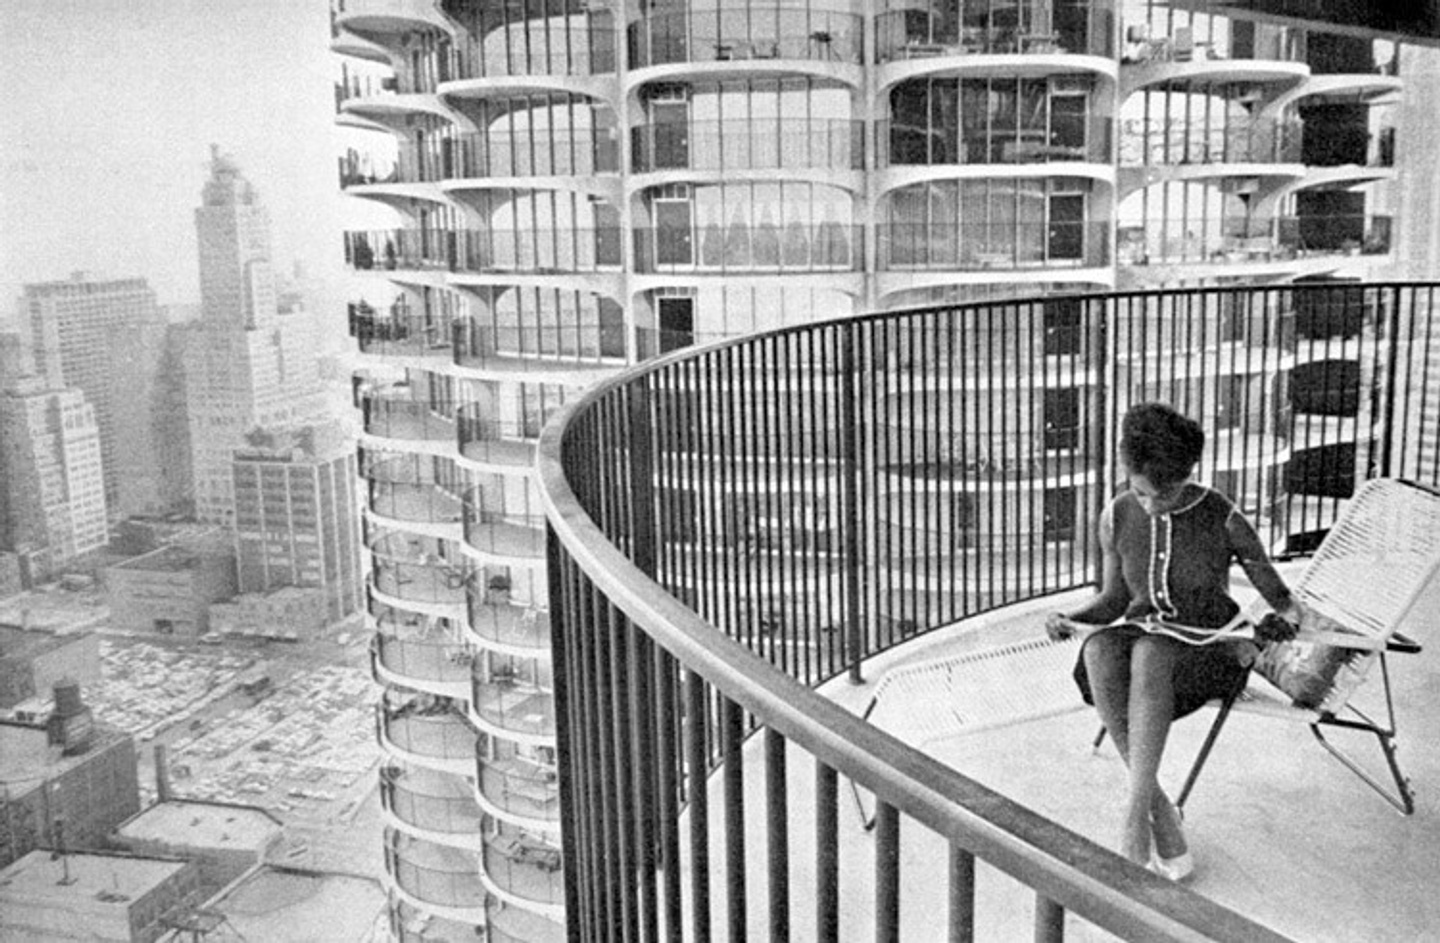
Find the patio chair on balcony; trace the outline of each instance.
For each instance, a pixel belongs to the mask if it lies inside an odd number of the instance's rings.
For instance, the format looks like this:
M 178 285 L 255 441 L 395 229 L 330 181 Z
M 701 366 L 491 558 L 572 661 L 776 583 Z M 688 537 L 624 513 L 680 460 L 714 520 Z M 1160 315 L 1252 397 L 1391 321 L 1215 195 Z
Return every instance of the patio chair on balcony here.
M 1218 713 L 1176 800 L 1182 807 L 1229 716 L 1238 711 L 1305 723 L 1319 744 L 1405 815 L 1414 812 L 1413 792 L 1395 757 L 1396 726 L 1387 654 L 1419 652 L 1421 646 L 1398 630 L 1434 623 L 1440 599 L 1440 491 L 1397 479 L 1375 479 L 1363 485 L 1345 508 L 1291 589 L 1318 617 L 1319 626 L 1309 627 L 1295 641 L 1269 644 L 1262 651 L 1246 689 L 1228 702 L 1216 702 Z M 1373 734 L 1385 758 L 1394 790 L 1325 737 L 1325 728 Z M 1378 662 L 1383 695 L 1383 718 L 1357 707 L 1351 698 Z

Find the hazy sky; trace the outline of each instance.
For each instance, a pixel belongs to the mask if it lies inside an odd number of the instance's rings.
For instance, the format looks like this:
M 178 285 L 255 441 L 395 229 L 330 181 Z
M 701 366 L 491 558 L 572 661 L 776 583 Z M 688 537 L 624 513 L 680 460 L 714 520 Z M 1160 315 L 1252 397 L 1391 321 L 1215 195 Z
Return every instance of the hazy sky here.
M 64 278 L 79 268 L 99 276 L 147 277 L 162 303 L 199 301 L 193 212 L 200 199 L 212 141 L 233 156 L 271 211 L 276 262 L 282 269 L 298 258 L 314 276 L 329 277 L 341 268 L 332 75 L 326 0 L 3 0 L 0 4 L 0 86 L 6 90 L 6 114 L 0 121 L 0 317 L 9 313 L 23 283 Z

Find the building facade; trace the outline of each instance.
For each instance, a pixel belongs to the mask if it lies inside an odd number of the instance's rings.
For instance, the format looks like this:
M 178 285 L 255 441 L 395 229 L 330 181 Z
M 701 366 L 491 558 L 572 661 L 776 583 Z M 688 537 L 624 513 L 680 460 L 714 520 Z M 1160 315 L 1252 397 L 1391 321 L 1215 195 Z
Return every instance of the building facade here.
M 22 321 L 38 371 L 52 386 L 79 389 L 93 408 L 100 433 L 106 504 L 112 511 L 120 508 L 121 458 L 119 452 L 125 443 L 120 428 L 130 410 L 121 405 L 134 405 L 127 394 L 130 384 L 146 373 L 144 362 L 130 359 L 134 352 L 118 347 L 160 317 L 154 292 L 143 278 L 93 279 L 78 271 L 68 280 L 24 286 Z
M 1216 311 L 1193 378 L 1146 387 L 1149 346 L 1175 343 L 1169 311 L 1145 311 L 1122 336 L 1078 337 L 1075 291 L 1355 279 L 1390 261 L 1395 231 L 1386 193 L 1402 138 L 1393 113 L 1402 86 L 1394 44 L 1123 0 L 1004 0 L 620 5 L 586 2 L 498 6 L 460 0 L 348 0 L 334 9 L 338 120 L 352 144 L 338 162 L 341 187 L 392 224 L 346 232 L 344 250 L 357 285 L 347 317 L 362 359 L 357 377 L 375 676 L 387 689 L 376 725 L 391 759 L 382 780 L 393 926 L 401 940 L 437 938 L 466 923 L 500 939 L 559 939 L 562 910 L 542 525 L 529 466 L 541 425 L 570 395 L 623 366 L 690 344 L 870 310 L 1055 295 L 1023 323 L 967 322 L 946 340 L 897 337 L 889 367 L 904 369 L 934 357 L 1008 357 L 1005 383 L 933 402 L 980 417 L 974 442 L 955 442 L 944 470 L 953 487 L 937 498 L 934 469 L 895 466 L 873 508 L 896 547 L 955 559 L 1011 545 L 1071 547 L 1084 538 L 1100 481 L 1067 460 L 1104 419 L 1087 410 L 1095 374 L 1075 368 L 1072 387 L 1028 397 L 1027 380 L 1078 358 L 1121 357 L 1133 388 L 1198 414 L 1224 457 L 1208 475 L 1265 522 L 1304 541 L 1306 505 L 1335 498 L 1354 477 L 1355 439 L 1366 434 L 1370 365 L 1355 332 L 1375 331 L 1374 311 Z M 837 471 L 816 467 L 805 501 L 768 520 L 739 492 L 719 511 L 746 539 L 824 541 L 841 485 Z M 840 416 L 792 416 L 784 429 L 757 429 L 741 452 L 764 455 L 764 438 L 831 431 Z M 946 500 L 943 532 L 909 533 L 916 500 Z M 784 594 L 761 586 L 752 601 L 756 622 L 787 618 Z M 921 599 L 948 591 L 940 583 L 891 581 L 886 591 Z M 1046 461 L 1019 468 L 1006 458 L 1040 442 Z M 1258 502 L 1279 475 L 1286 500 Z M 1255 441 L 1231 442 L 1241 416 Z M 1068 586 L 1073 576 L 1058 563 L 1049 578 Z
M 237 591 L 236 565 L 233 547 L 216 539 L 197 543 L 190 546 L 168 545 L 109 567 L 105 571 L 106 596 L 112 629 L 132 633 L 150 633 L 195 638 L 210 632 L 210 604 L 232 599 Z
M 10 374 L 0 377 L 0 547 L 23 556 L 30 581 L 42 581 L 69 561 L 108 543 L 107 515 L 101 432 L 92 406 L 80 389 L 53 386 L 44 376 Z
M 180 859 L 88 852 L 60 855 L 35 851 L 0 871 L 0 938 L 36 940 L 89 940 L 107 943 L 151 943 L 184 926 L 183 920 L 201 903 L 198 865 Z
M 194 215 L 199 247 L 201 316 L 188 332 L 184 357 L 196 514 L 201 521 L 229 524 L 234 514 L 231 474 L 232 450 L 244 446 L 244 435 L 256 427 L 275 428 L 298 424 L 317 415 L 320 405 L 314 322 L 306 316 L 279 313 L 270 244 L 269 216 L 258 194 L 233 161 L 212 149 L 211 174 Z
M 183 345 L 189 332 L 180 325 L 171 325 L 158 310 L 112 340 L 114 360 L 125 367 L 112 373 L 111 399 L 127 406 L 114 412 L 116 439 L 113 451 L 116 502 L 113 511 L 116 517 L 158 517 L 191 511 L 193 485 Z
M 236 513 L 234 527 L 240 593 L 269 593 L 282 588 L 294 587 L 318 591 L 324 598 L 323 624 L 334 624 L 360 611 L 363 600 L 363 581 L 360 562 L 356 455 L 352 443 L 343 439 L 328 426 L 308 426 L 290 433 L 252 436 L 248 446 L 235 452 L 233 475 Z

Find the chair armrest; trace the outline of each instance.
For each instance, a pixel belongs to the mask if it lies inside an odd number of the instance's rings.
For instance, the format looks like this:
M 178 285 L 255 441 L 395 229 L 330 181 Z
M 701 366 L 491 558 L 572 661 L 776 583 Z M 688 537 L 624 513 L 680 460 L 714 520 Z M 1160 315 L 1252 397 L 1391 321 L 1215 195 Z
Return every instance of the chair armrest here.
M 1321 644 L 1330 646 L 1357 650 L 1376 651 L 1386 650 L 1390 645 L 1387 641 L 1349 633 L 1317 631 L 1300 631 L 1295 637 L 1294 641 Z

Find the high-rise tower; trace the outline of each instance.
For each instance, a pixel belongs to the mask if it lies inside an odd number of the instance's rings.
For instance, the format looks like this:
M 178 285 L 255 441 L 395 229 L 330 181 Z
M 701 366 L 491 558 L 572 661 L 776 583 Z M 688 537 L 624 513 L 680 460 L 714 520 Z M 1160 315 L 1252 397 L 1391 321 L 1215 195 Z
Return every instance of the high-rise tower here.
M 67 387 L 79 390 L 92 407 L 99 428 L 106 502 L 112 514 L 121 508 L 121 452 L 125 444 L 119 427 L 126 421 L 126 397 L 118 394 L 142 367 L 129 357 L 117 355 L 116 346 L 159 318 L 155 294 L 144 278 L 96 279 L 78 271 L 68 280 L 25 285 L 22 303 L 22 325 L 26 330 L 37 370 L 53 388 Z
M 196 513 L 201 520 L 225 524 L 234 517 L 231 464 L 233 450 L 244 444 L 244 434 L 256 427 L 280 427 L 300 423 L 318 413 L 319 397 L 314 326 L 307 317 L 279 314 L 271 254 L 268 215 L 254 187 L 243 177 L 233 161 L 212 147 L 211 173 L 195 216 L 198 239 L 202 313 L 184 347 Z
M 341 187 L 392 217 L 389 225 L 346 233 L 345 252 L 357 282 L 348 320 L 363 360 L 357 378 L 376 678 L 387 688 L 377 725 L 385 750 L 386 861 L 396 936 L 419 941 L 484 926 L 492 939 L 559 939 L 561 868 L 541 512 L 532 487 L 531 451 L 542 424 L 569 395 L 624 366 L 692 343 L 867 310 L 1054 294 L 1032 321 L 976 327 L 1013 340 L 1014 369 L 1003 387 L 964 391 L 995 453 L 959 441 L 946 471 L 949 532 L 904 537 L 920 553 L 972 554 L 1003 541 L 1064 545 L 1078 541 L 1099 481 L 1069 461 L 1086 434 L 1087 371 L 1030 410 L 1012 386 L 1097 342 L 1079 335 L 1075 291 L 1357 277 L 1389 256 L 1391 229 L 1382 191 L 1398 145 L 1389 109 L 1401 85 L 1388 44 L 1310 34 L 1292 25 L 1235 21 L 1140 0 L 900 0 L 619 4 L 598 0 L 496 5 L 469 0 L 347 0 L 335 7 L 332 49 L 342 56 L 336 106 L 353 144 L 338 162 Z M 1195 350 L 1209 366 L 1185 387 L 1153 391 L 1200 415 L 1227 455 L 1216 480 L 1253 512 L 1290 515 L 1344 478 L 1345 438 L 1364 434 L 1363 397 L 1350 397 L 1366 376 L 1356 345 L 1332 344 L 1325 312 L 1222 312 Z M 839 472 L 817 466 L 807 502 L 765 521 L 742 492 L 716 510 L 754 539 L 824 540 Z M 905 508 L 936 489 L 929 471 L 897 468 L 874 499 L 876 519 L 895 536 L 914 526 Z M 1106 339 L 1144 376 L 1147 338 L 1165 338 L 1166 312 L 1157 309 L 1145 336 Z M 1287 475 L 1289 507 L 1253 507 L 1259 481 Z M 1283 370 L 1261 377 L 1243 354 L 1252 346 L 1281 346 Z M 784 593 L 756 586 L 756 619 L 785 619 Z M 895 366 L 943 352 L 896 338 Z M 1048 457 L 1036 467 L 1009 461 L 1033 443 Z M 913 596 L 950 591 L 938 582 L 894 587 Z M 1232 442 L 1241 414 L 1255 441 Z M 982 508 L 1005 506 L 1004 520 L 985 520 Z M 958 337 L 946 356 L 972 349 Z

